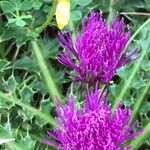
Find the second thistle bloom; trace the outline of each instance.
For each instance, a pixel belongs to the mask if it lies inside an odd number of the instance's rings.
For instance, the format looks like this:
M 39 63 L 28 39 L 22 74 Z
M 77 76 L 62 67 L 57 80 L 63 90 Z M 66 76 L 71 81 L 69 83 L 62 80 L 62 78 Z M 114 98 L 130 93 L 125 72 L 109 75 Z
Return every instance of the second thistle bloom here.
M 87 95 L 84 102 L 84 105 L 79 108 L 77 106 L 76 100 L 68 97 L 66 105 L 62 105 L 61 101 L 59 99 L 59 105 L 55 108 L 58 116 L 56 121 L 59 126 L 55 126 L 54 133 L 47 132 L 49 136 L 55 140 L 53 141 L 44 141 L 43 143 L 53 146 L 57 147 L 57 150 L 131 150 L 130 145 L 125 145 L 127 141 L 135 137 L 143 131 L 141 130 L 137 131 L 134 133 L 130 133 L 134 127 L 138 122 L 137 121 L 132 125 L 128 125 L 131 117 L 131 110 L 128 108 L 123 109 L 121 103 L 120 103 L 113 114 L 111 110 L 111 105 L 104 104 L 107 102 L 104 96 L 99 97 L 99 92 L 97 89 L 95 92 Z
M 128 49 L 124 50 L 126 44 L 130 37 L 130 33 L 129 30 L 125 32 L 123 19 L 119 21 L 117 17 L 116 16 L 110 26 L 104 20 L 101 13 L 97 13 L 91 12 L 90 15 L 88 22 L 87 23 L 85 19 L 83 19 L 82 28 L 82 34 L 80 34 L 76 37 L 75 44 L 73 42 L 71 35 L 71 33 L 65 34 L 64 35 L 60 33 L 59 34 L 60 41 L 62 45 L 65 49 L 65 52 L 61 54 L 58 58 L 59 61 L 64 64 L 75 70 L 75 73 L 69 72 L 68 70 L 68 72 L 76 81 L 93 82 L 99 81 L 101 83 L 108 83 L 116 73 L 116 70 L 124 65 L 130 60 L 132 55 L 135 51 L 131 54 L 127 55 L 127 50 Z

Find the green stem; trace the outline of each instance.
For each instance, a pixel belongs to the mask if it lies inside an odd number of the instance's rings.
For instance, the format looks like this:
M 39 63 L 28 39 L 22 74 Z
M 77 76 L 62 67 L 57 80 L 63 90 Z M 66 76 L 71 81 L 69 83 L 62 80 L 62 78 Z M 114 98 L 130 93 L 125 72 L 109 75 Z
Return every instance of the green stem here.
M 127 81 L 119 94 L 114 103 L 112 110 L 114 113 L 114 111 L 118 105 L 120 99 L 123 98 L 124 95 L 126 91 L 130 85 L 130 84 L 136 73 L 145 55 L 147 51 L 147 49 L 143 49 L 145 50 L 143 51 L 142 55 L 137 63 L 136 63 L 131 75 L 129 77 Z M 149 23 L 150 23 L 150 18 L 142 24 L 136 31 L 132 36 L 128 42 L 127 43 L 124 49 L 126 49 L 129 45 L 131 42 L 142 29 Z
M 116 11 L 114 7 L 115 0 L 110 0 L 109 11 L 108 22 L 110 25 L 115 15 Z
M 150 13 L 140 12 L 122 12 L 119 14 L 126 15 L 134 15 L 141 16 L 139 15 L 144 16 L 150 16 Z
M 3 58 L 1 59 L 5 58 L 5 49 L 4 42 L 0 42 L 0 58 Z M 3 30 L 2 27 L 3 29 L 2 22 L 2 17 L 0 15 L 0 36 L 3 32 Z
M 16 100 L 11 96 L 13 95 L 8 94 L 10 95 L 6 95 L 4 92 L 3 94 L 0 90 L 0 100 L 2 100 L 6 101 L 11 102 L 22 107 L 23 108 L 28 110 L 34 114 L 35 114 L 44 120 L 47 121 L 54 126 L 56 125 L 55 120 L 49 115 L 45 114 L 31 106 L 21 102 L 20 100 Z
M 53 0 L 53 5 L 51 9 L 51 13 L 50 11 L 49 15 L 47 19 L 42 26 L 36 28 L 36 31 L 40 34 L 50 23 L 53 18 L 53 17 L 55 14 L 56 8 L 58 1 L 59 0 Z
M 52 99 L 54 103 L 56 99 L 56 96 L 60 97 L 59 93 L 54 82 L 52 77 L 50 73 L 46 63 L 44 59 L 40 49 L 39 50 L 38 44 L 34 41 L 31 42 L 33 52 L 37 61 L 39 67 L 42 74 L 42 75 L 47 87 L 50 94 L 51 97 L 52 95 Z
M 129 40 L 126 45 L 124 49 L 128 49 L 127 48 L 132 41 L 137 35 L 146 25 L 150 23 L 150 18 L 146 20 L 136 31 Z
M 9 142 L 11 143 L 6 143 L 6 144 L 10 149 L 11 150 L 23 150 L 25 149 L 21 146 L 23 145 L 21 145 L 16 142 Z
M 150 121 L 144 128 L 144 130 L 142 134 L 141 134 L 137 137 L 135 137 L 137 138 L 130 143 L 132 144 L 130 144 L 133 150 L 137 150 L 142 144 L 144 141 L 150 137 Z
M 17 8 L 16 11 L 16 16 L 19 18 L 20 17 L 19 8 Z
M 142 91 L 140 95 L 136 101 L 136 103 L 133 110 L 132 117 L 130 123 L 131 124 L 134 120 L 136 117 L 138 111 L 145 96 L 150 86 L 150 82 L 148 82 L 148 83 Z

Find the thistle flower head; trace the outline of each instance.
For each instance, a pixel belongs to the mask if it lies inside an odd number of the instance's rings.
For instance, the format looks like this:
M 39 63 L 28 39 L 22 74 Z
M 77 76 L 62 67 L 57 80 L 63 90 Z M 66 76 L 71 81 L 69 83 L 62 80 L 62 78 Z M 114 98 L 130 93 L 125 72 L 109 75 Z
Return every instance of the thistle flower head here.
M 117 107 L 116 111 L 112 114 L 110 105 L 106 105 L 105 95 L 99 99 L 99 92 L 97 89 L 95 92 L 87 95 L 85 99 L 84 106 L 79 109 L 76 105 L 76 100 L 71 98 L 67 97 L 67 104 L 63 106 L 59 100 L 59 106 L 56 107 L 56 111 L 58 116 L 57 119 L 57 123 L 61 128 L 55 127 L 53 134 L 48 131 L 48 135 L 56 141 L 45 141 L 44 143 L 52 146 L 56 146 L 58 150 L 131 150 L 130 145 L 124 145 L 126 141 L 131 139 L 138 135 L 142 131 L 138 131 L 134 133 L 130 132 L 137 123 L 137 121 L 132 125 L 130 127 L 129 123 L 131 116 L 131 110 L 128 108 L 123 109 L 121 104 Z
M 116 70 L 121 67 L 129 61 L 131 57 L 136 51 L 133 51 L 133 53 L 129 55 L 127 55 L 127 50 L 128 49 L 124 50 L 126 44 L 130 37 L 130 32 L 128 29 L 127 33 L 124 28 L 124 22 L 122 18 L 119 22 L 117 15 L 114 19 L 110 26 L 109 26 L 103 18 L 101 13 L 97 13 L 91 12 L 90 15 L 88 22 L 87 23 L 85 19 L 83 19 L 82 28 L 82 33 L 77 36 L 74 44 L 70 33 L 65 34 L 59 33 L 59 36 L 62 47 L 66 48 L 65 49 L 65 52 L 61 54 L 58 58 L 59 62 L 60 62 L 66 65 L 75 70 L 75 73 L 68 72 L 76 81 L 93 82 L 99 81 L 101 83 L 108 83 L 116 73 Z

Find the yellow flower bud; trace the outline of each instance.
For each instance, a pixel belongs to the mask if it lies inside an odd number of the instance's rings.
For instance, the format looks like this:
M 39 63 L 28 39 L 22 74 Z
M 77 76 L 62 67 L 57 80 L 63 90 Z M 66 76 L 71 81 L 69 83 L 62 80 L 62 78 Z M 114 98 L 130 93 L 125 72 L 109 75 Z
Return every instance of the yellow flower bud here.
M 68 24 L 70 16 L 70 0 L 59 0 L 58 5 L 57 3 L 56 14 L 56 18 L 57 24 L 59 29 L 63 29 L 65 25 L 66 26 Z

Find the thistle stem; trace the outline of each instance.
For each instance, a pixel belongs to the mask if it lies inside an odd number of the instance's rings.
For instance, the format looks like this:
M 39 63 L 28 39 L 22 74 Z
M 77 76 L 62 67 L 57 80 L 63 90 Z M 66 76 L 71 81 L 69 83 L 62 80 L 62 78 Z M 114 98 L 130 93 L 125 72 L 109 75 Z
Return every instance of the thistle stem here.
M 150 23 L 150 18 L 146 20 L 135 32 L 131 37 L 127 43 L 124 49 L 126 49 L 132 41 L 137 35 L 146 25 Z
M 36 28 L 35 30 L 40 34 L 50 23 L 53 18 L 53 17 L 55 14 L 56 8 L 58 1 L 59 0 L 53 0 L 53 5 L 49 14 L 48 18 L 47 19 L 43 24 L 44 25 L 40 25 L 42 26 Z
M 115 11 L 114 6 L 115 0 L 110 0 L 109 11 L 108 22 L 110 25 L 115 15 L 116 9 Z
M 134 15 L 141 16 L 139 15 L 144 16 L 150 16 L 150 13 L 140 12 L 122 12 L 119 14 L 126 15 Z
M 143 90 L 142 90 L 140 95 L 136 101 L 136 103 L 133 110 L 132 117 L 130 123 L 131 124 L 134 120 L 136 117 L 138 111 L 145 96 L 150 86 L 150 82 L 148 82 L 148 83 Z
M 4 42 L 0 42 L 0 58 L 3 58 L 1 59 L 5 58 L 5 47 Z M 1 15 L 0 18 L 0 36 L 3 32 L 2 19 Z
M 144 141 L 150 137 L 150 121 L 144 128 L 143 134 L 142 132 L 138 137 L 135 137 L 137 138 L 130 143 L 132 144 L 130 144 L 133 150 L 137 150 L 142 144 Z
M 115 101 L 113 106 L 112 110 L 114 113 L 114 111 L 118 105 L 120 99 L 122 99 L 127 90 L 130 85 L 130 84 L 136 73 L 141 63 L 144 58 L 145 55 L 147 51 L 147 49 L 144 49 L 144 50 L 141 57 L 140 58 L 137 63 L 136 63 L 131 75 L 130 76 L 127 81 L 124 85 L 118 96 Z M 124 49 L 126 49 L 132 41 L 141 30 L 149 23 L 150 23 L 150 18 L 144 22 L 136 31 L 129 40 L 126 45 Z
M 56 96 L 60 98 L 60 94 L 59 93 L 52 77 L 50 73 L 46 63 L 44 59 L 41 51 L 37 43 L 35 42 L 37 41 L 32 41 L 31 43 L 33 52 L 37 61 L 39 68 L 42 74 L 44 80 L 46 84 L 46 85 L 51 97 L 52 97 L 53 102 L 55 102 L 56 98 Z

